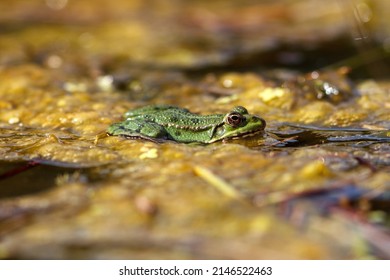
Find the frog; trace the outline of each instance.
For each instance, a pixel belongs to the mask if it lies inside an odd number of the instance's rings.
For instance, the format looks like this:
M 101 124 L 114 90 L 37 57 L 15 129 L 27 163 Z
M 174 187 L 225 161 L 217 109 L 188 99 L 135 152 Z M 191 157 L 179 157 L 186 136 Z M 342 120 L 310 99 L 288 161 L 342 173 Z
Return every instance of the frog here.
M 112 124 L 108 128 L 106 133 L 110 136 L 120 136 L 132 139 L 143 139 L 158 143 L 171 140 L 180 143 L 197 143 L 208 144 L 223 140 L 240 138 L 250 136 L 264 132 L 266 124 L 265 120 L 258 116 L 250 114 L 246 108 L 242 106 L 237 106 L 225 114 L 221 114 L 201 115 L 191 112 L 187 109 L 178 107 L 171 105 L 151 105 L 130 110 L 124 114 L 124 121 Z

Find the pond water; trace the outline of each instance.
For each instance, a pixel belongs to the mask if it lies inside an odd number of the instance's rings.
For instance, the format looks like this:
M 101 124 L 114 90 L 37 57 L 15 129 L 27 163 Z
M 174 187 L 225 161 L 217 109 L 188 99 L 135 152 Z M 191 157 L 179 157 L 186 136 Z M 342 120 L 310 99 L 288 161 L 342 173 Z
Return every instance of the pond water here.
M 390 259 L 390 122 L 389 3 L 383 0 L 362 1 L 352 8 L 341 5 L 344 1 L 321 2 L 308 0 L 286 1 L 146 1 L 79 1 L 16 1 L 0 4 L 0 27 L 0 259 L 335 259 Z M 158 142 L 107 135 L 107 129 L 111 124 L 123 121 L 127 111 L 144 106 L 166 104 L 188 109 L 198 115 L 226 114 L 236 106 L 243 106 L 267 122 L 264 133 L 206 144 L 166 141 Z M 139 122 L 145 124 L 145 115 Z

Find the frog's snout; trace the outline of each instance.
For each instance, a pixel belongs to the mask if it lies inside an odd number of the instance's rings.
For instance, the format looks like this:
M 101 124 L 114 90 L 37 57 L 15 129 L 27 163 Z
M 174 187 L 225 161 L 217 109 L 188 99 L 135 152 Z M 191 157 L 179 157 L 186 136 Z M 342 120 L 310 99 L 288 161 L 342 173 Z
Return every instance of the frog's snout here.
M 266 121 L 263 119 L 257 116 L 251 116 L 251 119 L 249 121 L 254 123 L 258 123 L 262 125 L 262 129 L 264 129 L 266 126 Z

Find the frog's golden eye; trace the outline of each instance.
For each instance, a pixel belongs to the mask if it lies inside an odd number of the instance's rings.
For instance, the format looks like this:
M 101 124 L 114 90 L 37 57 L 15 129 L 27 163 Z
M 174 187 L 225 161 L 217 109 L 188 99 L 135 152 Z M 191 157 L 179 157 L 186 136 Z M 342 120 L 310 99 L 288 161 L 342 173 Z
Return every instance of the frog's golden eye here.
M 243 122 L 244 118 L 242 115 L 236 112 L 231 112 L 227 117 L 227 123 L 233 127 L 237 127 L 238 126 Z

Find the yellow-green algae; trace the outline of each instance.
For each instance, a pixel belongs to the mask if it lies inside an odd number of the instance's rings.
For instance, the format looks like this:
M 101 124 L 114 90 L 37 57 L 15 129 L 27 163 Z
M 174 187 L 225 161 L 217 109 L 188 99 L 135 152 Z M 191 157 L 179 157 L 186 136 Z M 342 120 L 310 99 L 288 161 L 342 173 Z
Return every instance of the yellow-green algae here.
M 94 92 L 68 92 L 31 78 L 46 75 L 46 70 L 28 65 L 28 72 L 25 67 L 9 68 L 0 72 L 1 79 L 7 78 L 0 93 L 4 106 L 1 112 L 2 132 L 0 152 L 4 160 L 14 161 L 39 160 L 47 164 L 68 165 L 80 168 L 94 168 L 85 175 L 59 179 L 52 190 L 19 198 L 2 199 L 0 206 L 6 218 L 0 229 L 4 233 L 1 245 L 3 257 L 48 258 L 98 258 L 103 257 L 130 258 L 361 258 L 354 248 L 360 237 L 349 230 L 349 221 L 338 222 L 336 234 L 338 238 L 335 244 L 331 233 L 323 229 L 329 221 L 314 214 L 309 214 L 312 221 L 304 233 L 280 219 L 267 207 L 284 200 L 291 195 L 323 186 L 355 182 L 361 186 L 383 190 L 390 178 L 385 170 L 372 174 L 367 167 L 359 166 L 345 171 L 333 170 L 326 158 L 349 156 L 339 151 L 310 147 L 290 151 L 286 154 L 264 152 L 247 148 L 245 140 L 205 146 L 168 143 L 160 145 L 139 140 L 130 140 L 102 135 L 105 128 L 120 117 L 124 111 L 136 105 L 118 93 Z M 222 111 L 239 103 L 274 122 L 273 112 L 279 110 L 282 115 L 283 108 L 267 106 L 268 110 L 260 111 L 266 106 L 262 99 L 249 93 L 250 89 L 236 95 L 238 99 L 215 107 Z M 224 193 L 199 174 L 199 168 L 211 172 L 229 185 L 234 195 Z M 316 106 L 318 117 L 312 121 L 320 123 L 329 110 L 322 111 Z M 211 109 L 214 104 L 208 104 L 209 98 L 197 93 L 198 104 L 203 100 Z M 297 108 L 286 112 L 299 120 L 301 109 Z M 337 107 L 317 100 L 316 104 L 323 104 L 337 114 Z M 81 253 L 66 246 L 87 248 Z M 82 176 L 97 176 L 97 180 L 90 181 Z M 376 109 L 377 119 L 385 116 Z M 34 215 L 33 221 L 22 216 Z M 13 228 L 19 231 L 4 235 Z M 370 108 L 357 108 L 368 113 Z M 8 188 L 6 179 L 1 185 Z M 248 202 L 242 205 L 242 198 Z M 342 251 L 341 247 L 350 249 Z
M 24 27 L 0 34 L 1 63 L 0 68 L 0 154 L 3 172 L 9 171 L 3 164 L 23 165 L 27 162 L 37 162 L 42 170 L 53 165 L 62 170 L 46 189 L 21 196 L 3 197 L 0 201 L 0 258 L 66 258 L 199 259 L 355 259 L 376 257 L 368 249 L 371 236 L 364 233 L 358 220 L 350 219 L 349 211 L 331 212 L 326 217 L 309 201 L 292 205 L 291 213 L 286 218 L 279 204 L 303 193 L 352 185 L 376 192 L 389 191 L 389 142 L 373 144 L 369 148 L 350 145 L 313 145 L 284 148 L 271 134 L 259 138 L 237 140 L 209 145 L 188 145 L 169 142 L 162 144 L 105 136 L 107 126 L 119 120 L 128 109 L 148 104 L 171 104 L 184 107 L 203 114 L 225 112 L 234 106 L 241 105 L 265 119 L 272 131 L 282 122 L 327 126 L 350 126 L 389 131 L 390 83 L 367 81 L 357 84 L 358 94 L 349 96 L 345 102 L 337 103 L 326 100 L 314 100 L 301 93 L 297 87 L 271 82 L 259 73 L 223 71 L 201 74 L 192 80 L 184 75 L 174 83 L 167 72 L 181 71 L 157 68 L 169 66 L 193 67 L 224 62 L 224 52 L 217 48 L 225 42 L 206 37 L 212 49 L 199 49 L 175 36 L 162 39 L 170 29 L 161 34 L 154 29 L 160 22 L 147 23 L 140 19 L 100 22 L 88 1 L 75 1 L 70 4 L 71 16 L 59 11 L 62 23 L 72 22 L 79 9 L 89 11 L 88 24 L 75 26 L 38 24 Z M 221 17 L 210 18 L 211 24 L 203 28 L 210 31 L 225 23 L 230 29 L 243 28 L 234 16 L 253 15 L 250 9 L 232 5 L 224 9 Z M 137 75 L 129 80 L 125 90 L 99 84 L 99 78 L 124 72 Z M 206 15 L 209 8 L 203 1 L 196 2 L 197 10 L 183 4 L 191 13 L 191 24 L 200 24 L 198 17 Z M 171 28 L 172 20 L 181 12 L 156 0 Z M 32 169 L 0 180 L 0 188 L 12 188 L 11 178 L 24 178 Z M 146 8 L 138 1 L 129 1 L 133 14 L 142 15 Z M 373 215 L 364 203 L 347 209 L 365 215 Z M 117 6 L 127 1 L 120 1 L 107 10 L 108 18 L 123 13 Z M 10 14 L 23 14 L 32 21 L 34 13 L 11 8 Z M 340 18 L 328 17 L 325 22 L 342 22 Z M 145 69 L 139 64 L 156 65 L 157 69 Z M 290 38 L 284 27 L 280 36 Z M 155 92 L 151 95 L 147 86 L 154 86 Z M 297 34 L 295 38 L 304 40 L 305 36 Z M 40 5 L 32 1 L 32 10 Z M 181 30 L 172 29 L 179 34 L 187 33 Z

